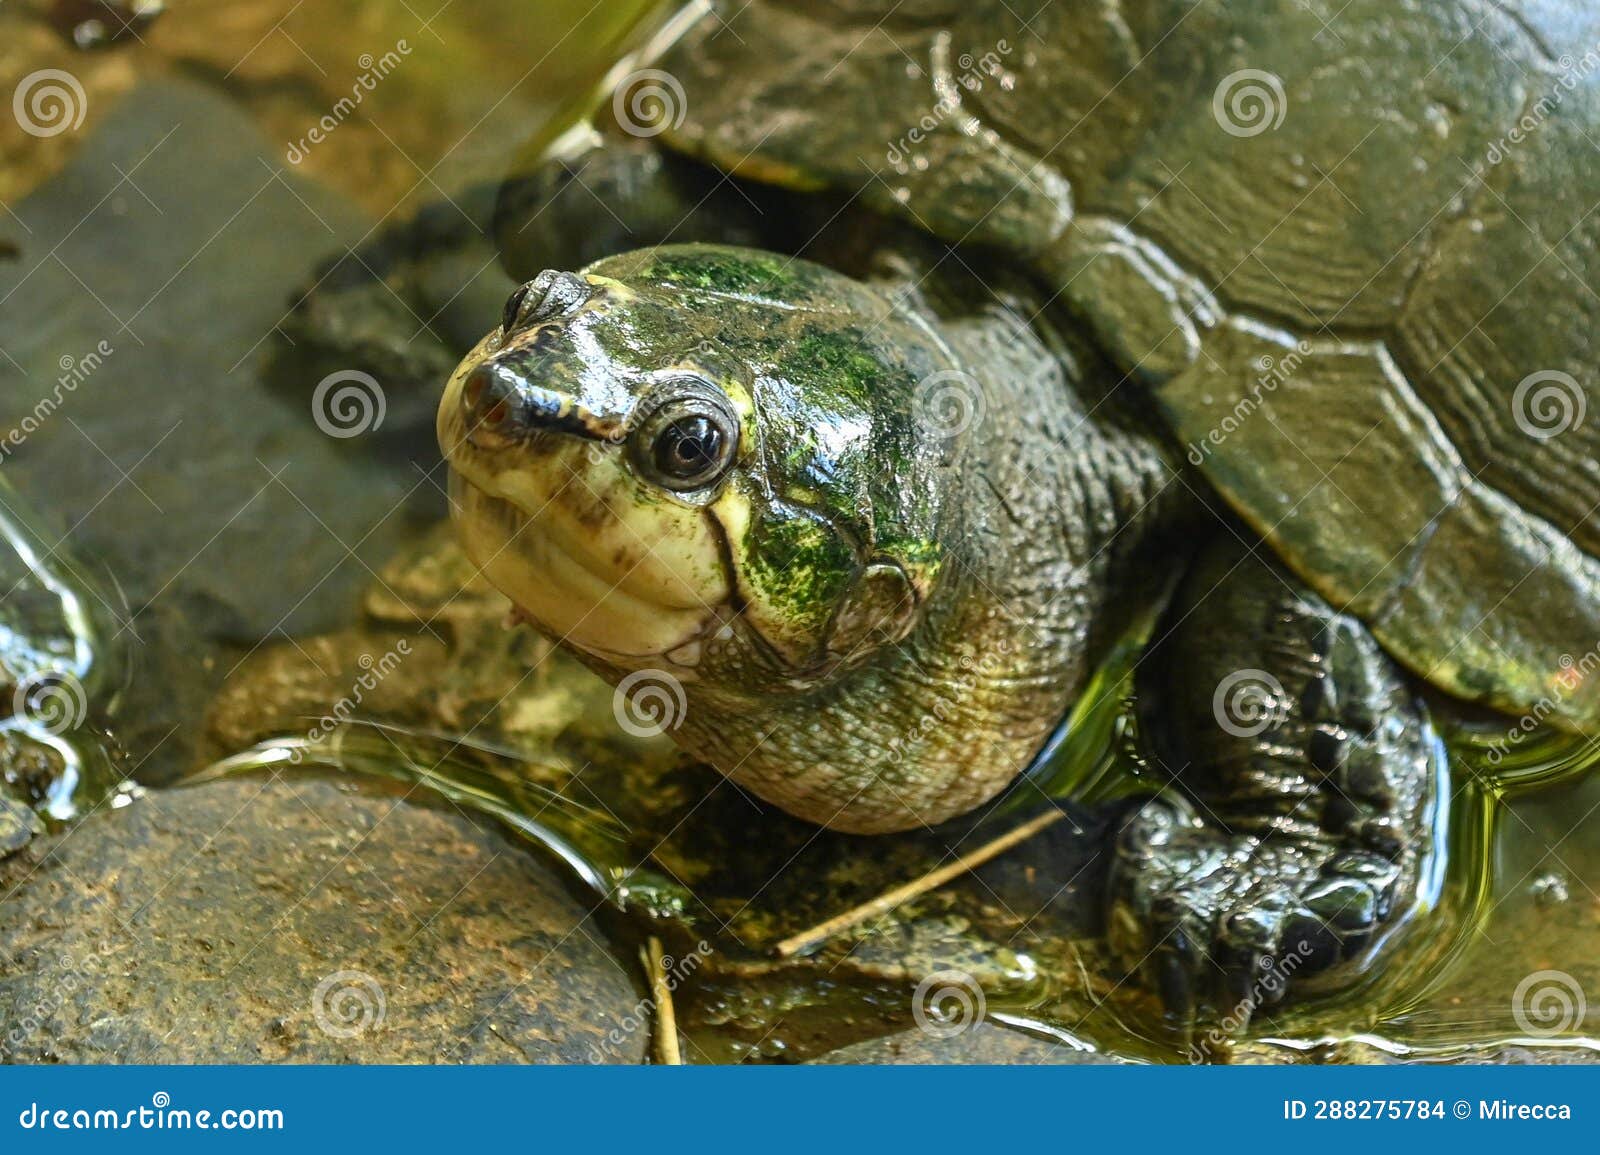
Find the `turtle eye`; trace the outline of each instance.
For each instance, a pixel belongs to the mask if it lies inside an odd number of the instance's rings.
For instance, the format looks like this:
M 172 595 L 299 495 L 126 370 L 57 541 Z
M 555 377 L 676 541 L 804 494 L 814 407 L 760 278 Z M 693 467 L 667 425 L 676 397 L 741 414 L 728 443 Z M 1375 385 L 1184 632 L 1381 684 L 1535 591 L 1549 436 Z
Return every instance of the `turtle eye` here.
M 630 442 L 635 466 L 646 479 L 670 491 L 681 493 L 709 488 L 723 477 L 736 457 L 739 427 L 736 415 L 719 390 L 705 382 L 694 381 L 651 406 Z
M 655 470 L 664 478 L 688 485 L 700 485 L 706 477 L 719 471 L 724 455 L 724 440 L 721 430 L 706 416 L 687 416 L 673 422 L 656 435 L 651 450 Z
M 535 278 L 516 289 L 507 300 L 502 314 L 502 337 L 508 337 L 515 329 L 571 312 L 588 299 L 591 291 L 589 283 L 577 274 L 553 270 L 544 270 Z

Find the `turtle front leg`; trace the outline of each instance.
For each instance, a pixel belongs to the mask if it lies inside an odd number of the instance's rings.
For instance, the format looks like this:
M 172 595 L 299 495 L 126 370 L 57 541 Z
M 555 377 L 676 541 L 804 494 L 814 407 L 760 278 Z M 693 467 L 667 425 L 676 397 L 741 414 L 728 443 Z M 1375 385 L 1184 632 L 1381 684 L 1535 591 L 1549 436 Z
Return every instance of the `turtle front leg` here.
M 1385 959 L 1414 917 L 1432 904 L 1422 885 L 1439 850 L 1446 793 L 1428 719 L 1399 669 L 1358 620 L 1337 612 L 1277 565 L 1232 542 L 1208 551 L 1186 581 L 1163 638 L 1144 660 L 1139 677 L 1151 764 L 1168 779 L 1160 793 L 1131 816 L 1117 838 L 1110 875 L 1110 938 L 1116 951 L 1157 990 L 1171 1016 L 1187 1024 L 1206 1007 L 1239 1025 L 1295 992 L 1327 992 L 1350 984 Z

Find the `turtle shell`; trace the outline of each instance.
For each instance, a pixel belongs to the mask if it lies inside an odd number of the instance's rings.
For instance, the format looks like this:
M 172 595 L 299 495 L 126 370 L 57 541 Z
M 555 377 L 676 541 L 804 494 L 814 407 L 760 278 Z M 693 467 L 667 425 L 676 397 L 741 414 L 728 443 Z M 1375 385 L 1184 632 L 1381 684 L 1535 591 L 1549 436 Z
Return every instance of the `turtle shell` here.
M 1426 680 L 1462 698 L 1578 728 L 1600 721 L 1600 415 L 1590 417 L 1600 346 L 1600 4 L 1586 0 L 1241 0 L 1223 5 L 1179 0 L 728 0 L 689 29 L 658 61 L 682 92 L 666 134 L 672 144 L 751 179 L 835 189 L 956 243 L 1003 249 L 1028 266 L 1127 373 L 1123 388 L 1147 390 L 1192 463 L 1310 586 L 1365 620 L 1390 652 Z

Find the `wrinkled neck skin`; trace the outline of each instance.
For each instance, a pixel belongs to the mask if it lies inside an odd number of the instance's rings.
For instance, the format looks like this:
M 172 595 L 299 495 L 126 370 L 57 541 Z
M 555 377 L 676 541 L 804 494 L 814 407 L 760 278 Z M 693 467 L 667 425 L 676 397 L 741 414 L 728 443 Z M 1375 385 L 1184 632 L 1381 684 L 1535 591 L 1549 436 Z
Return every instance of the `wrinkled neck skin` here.
M 917 627 L 904 639 L 816 686 L 793 691 L 731 689 L 710 679 L 686 682 L 687 711 L 674 735 L 681 745 L 757 795 L 812 821 L 846 832 L 881 833 L 932 825 L 980 806 L 1015 780 L 1070 708 L 1098 656 L 1108 600 L 1118 594 L 1152 528 L 1181 503 L 1157 495 L 1186 492 L 1154 439 L 1086 403 L 1064 377 L 1074 359 L 1046 349 L 1036 331 L 1006 313 L 947 324 L 947 339 L 984 387 L 984 415 L 965 435 L 972 441 L 963 466 L 945 477 L 961 498 L 947 559 Z

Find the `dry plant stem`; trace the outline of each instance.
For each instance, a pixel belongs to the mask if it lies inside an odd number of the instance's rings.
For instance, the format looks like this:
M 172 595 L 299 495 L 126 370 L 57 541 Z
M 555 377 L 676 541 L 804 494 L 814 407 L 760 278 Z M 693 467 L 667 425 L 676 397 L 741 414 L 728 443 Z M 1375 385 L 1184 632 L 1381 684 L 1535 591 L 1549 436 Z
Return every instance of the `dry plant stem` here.
M 778 943 L 775 950 L 779 958 L 788 958 L 805 952 L 859 923 L 892 910 L 909 900 L 934 889 L 992 859 L 1066 817 L 1064 810 L 1052 808 L 945 865 L 891 890 L 865 903 Z
M 646 967 L 656 1012 L 656 1024 L 654 1046 L 656 1062 L 660 1065 L 681 1065 L 683 1061 L 681 1056 L 672 993 L 667 981 L 661 941 L 652 935 L 647 941 L 645 956 Z

